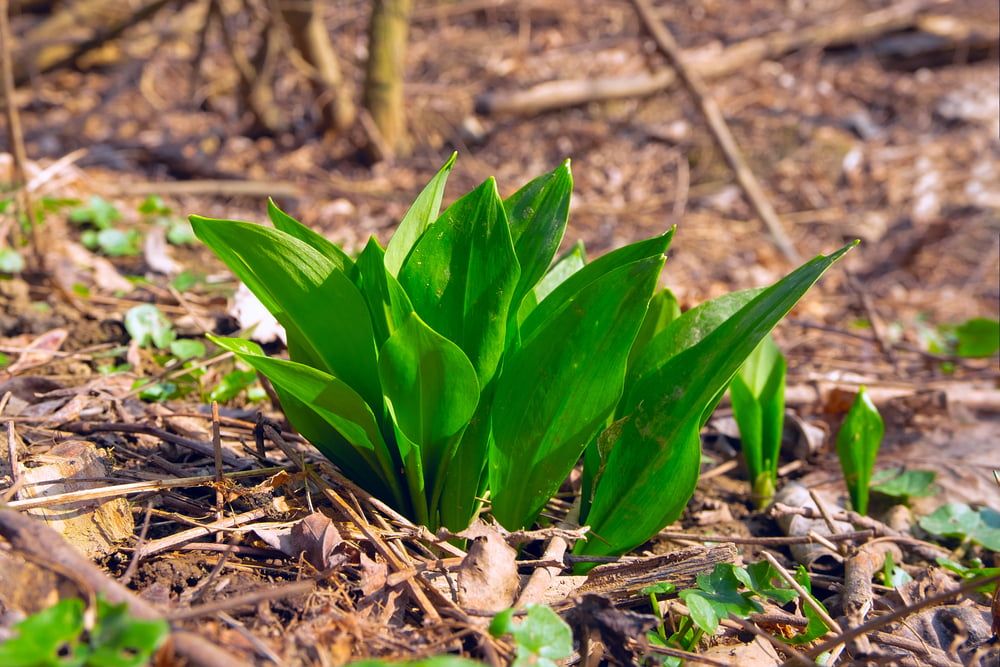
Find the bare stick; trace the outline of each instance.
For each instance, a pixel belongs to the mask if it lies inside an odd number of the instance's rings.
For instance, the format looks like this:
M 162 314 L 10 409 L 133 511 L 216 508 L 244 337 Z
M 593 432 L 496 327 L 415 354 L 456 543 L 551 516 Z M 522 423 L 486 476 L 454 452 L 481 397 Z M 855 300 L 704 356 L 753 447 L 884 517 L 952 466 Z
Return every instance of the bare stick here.
M 223 465 L 221 441 L 221 427 L 219 419 L 219 411 L 217 401 L 212 401 L 211 407 L 212 415 L 212 441 L 214 452 L 215 482 L 215 499 L 216 519 L 221 520 L 223 516 L 223 507 L 224 503 L 223 490 Z M 222 538 L 220 533 L 216 538 Z
M 823 621 L 829 629 L 837 633 L 842 633 L 842 629 L 839 625 L 827 612 L 795 579 L 769 552 L 763 551 L 763 555 L 768 562 L 775 568 L 781 578 L 798 593 L 801 598 L 803 603 L 811 607 Z
M 700 535 L 688 533 L 663 531 L 657 534 L 658 538 L 669 540 L 687 540 L 701 543 L 705 542 L 773 546 L 830 542 L 837 542 L 852 541 L 871 537 L 875 534 L 871 528 L 824 537 L 817 534 L 812 534 L 800 536 L 751 537 L 712 535 Z
M 763 189 L 747 163 L 727 124 L 721 111 L 699 74 L 689 67 L 679 46 L 667 28 L 656 15 L 647 0 L 632 0 L 633 5 L 663 54 L 668 58 L 675 69 L 679 78 L 697 103 L 719 147 L 753 209 L 765 224 L 778 248 L 790 262 L 799 263 L 800 257 Z
M 12 496 L 15 501 L 18 497 L 18 491 L 20 484 L 20 477 L 19 464 L 16 447 L 17 441 L 13 421 L 6 422 L 8 459 L 11 471 L 12 487 L 14 490 Z
M 515 607 L 522 608 L 539 600 L 548 589 L 553 579 L 559 575 L 563 568 L 557 565 L 553 567 L 538 567 L 532 573 L 517 599 Z M 568 543 L 564 538 L 557 536 L 552 538 L 546 547 L 542 559 L 561 562 L 568 548 Z
M 954 589 L 942 592 L 875 618 L 861 625 L 851 628 L 837 636 L 822 642 L 809 650 L 806 655 L 811 658 L 815 658 L 825 652 L 850 641 L 859 636 L 864 635 L 910 615 L 921 610 L 950 600 L 955 597 L 969 592 L 988 584 L 1000 580 L 1000 575 L 994 575 L 966 581 Z M 785 662 L 781 667 L 791 667 L 791 662 Z
M 9 21 L 9 0 L 0 0 L 0 76 L 2 80 L 3 95 L 9 142 L 13 157 L 13 178 L 16 191 L 15 201 L 20 212 L 27 220 L 36 269 L 42 270 L 43 254 L 38 242 L 37 222 L 27 185 L 25 166 L 27 159 L 19 113 L 15 99 L 15 86 L 12 57 L 12 43 Z

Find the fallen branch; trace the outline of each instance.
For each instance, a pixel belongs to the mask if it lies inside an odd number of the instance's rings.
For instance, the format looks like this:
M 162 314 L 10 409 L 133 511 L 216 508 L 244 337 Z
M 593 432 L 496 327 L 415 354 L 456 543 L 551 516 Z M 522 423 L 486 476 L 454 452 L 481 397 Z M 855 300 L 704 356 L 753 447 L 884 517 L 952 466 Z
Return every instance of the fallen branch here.
M 697 104 L 715 140 L 727 163 L 733 171 L 737 181 L 755 212 L 765 224 L 774 242 L 785 257 L 792 263 L 799 263 L 800 257 L 761 185 L 746 161 L 719 107 L 699 74 L 689 67 L 679 45 L 662 21 L 658 18 L 647 0 L 631 0 L 638 13 L 660 50 L 671 62 L 678 76 Z
M 916 24 L 920 13 L 935 3 L 925 0 L 904 2 L 859 16 L 849 16 L 801 29 L 780 32 L 734 44 L 716 53 L 699 58 L 695 53 L 684 53 L 685 60 L 689 61 L 693 72 L 705 79 L 723 77 L 769 59 L 773 59 L 807 47 L 816 48 L 868 41 L 886 33 L 909 28 Z M 588 103 L 652 95 L 676 83 L 677 75 L 673 69 L 664 69 L 655 73 L 599 79 L 578 79 L 549 81 L 521 91 L 496 91 L 482 94 L 476 98 L 475 106 L 477 113 L 488 115 L 515 114 L 529 115 Z
M 100 593 L 108 601 L 114 604 L 126 603 L 131 615 L 144 619 L 154 619 L 165 618 L 159 609 L 140 598 L 120 583 L 111 579 L 95 565 L 80 554 L 56 532 L 41 522 L 9 509 L 0 509 L 0 533 L 12 547 L 34 562 L 60 573 L 72 573 L 72 581 L 87 587 L 89 592 Z M 174 652 L 187 660 L 187 664 L 197 667 L 235 667 L 246 663 L 195 634 L 177 629 L 170 635 Z

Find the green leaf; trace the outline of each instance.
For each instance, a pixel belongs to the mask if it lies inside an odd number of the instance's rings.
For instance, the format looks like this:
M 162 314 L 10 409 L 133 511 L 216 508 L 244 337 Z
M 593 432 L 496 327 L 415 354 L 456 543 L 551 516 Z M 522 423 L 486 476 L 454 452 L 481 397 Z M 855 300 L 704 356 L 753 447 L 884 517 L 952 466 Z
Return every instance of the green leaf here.
M 481 384 L 485 385 L 493 375 L 504 347 L 507 314 L 519 276 L 519 270 L 504 210 L 493 179 L 489 179 L 451 205 L 426 231 L 416 244 L 399 272 L 399 279 L 421 318 L 436 331 L 458 345 L 466 354 L 476 370 Z
M 91 224 L 98 229 L 107 229 L 114 222 L 121 218 L 121 214 L 115 206 L 98 196 L 94 195 L 90 197 L 86 205 L 78 207 L 69 212 L 69 220 L 78 224 Z
M 925 470 L 906 470 L 902 468 L 891 468 L 877 471 L 871 479 L 872 489 L 880 494 L 896 498 L 907 499 L 932 496 L 939 491 L 938 487 L 934 483 L 936 476 L 936 472 Z
M 172 341 L 169 345 L 169 350 L 172 355 L 183 361 L 204 356 L 206 351 L 204 345 L 201 341 L 192 339 L 181 339 Z
M 974 542 L 992 551 L 1000 552 L 1000 513 L 987 507 L 977 511 L 963 503 L 952 502 L 940 507 L 932 514 L 921 518 L 919 522 L 920 527 L 931 534 Z
M 629 362 L 630 367 L 645 350 L 650 341 L 670 324 L 681 316 L 680 306 L 672 292 L 668 289 L 662 289 L 656 293 L 650 302 L 648 310 L 630 353 Z
M 209 400 L 221 403 L 226 403 L 236 398 L 240 393 L 246 389 L 257 380 L 257 375 L 255 371 L 234 370 L 224 375 L 219 382 L 211 391 L 209 395 Z
M 972 358 L 989 357 L 995 355 L 1000 349 L 1000 320 L 986 318 L 973 318 L 958 326 L 955 330 L 957 341 L 956 353 L 962 357 Z
M 907 583 L 912 582 L 912 577 L 903 569 L 896 565 L 891 552 L 886 552 L 882 573 L 882 580 L 884 585 L 894 588 L 898 588 Z
M 527 316 L 537 305 L 541 301 L 559 285 L 583 267 L 586 263 L 586 254 L 583 242 L 579 240 L 564 256 L 557 260 L 553 266 L 521 301 L 518 310 L 518 324 L 523 323 Z
M 349 256 L 338 246 L 330 241 L 325 237 L 306 226 L 279 208 L 273 200 L 269 197 L 267 207 L 268 216 L 275 228 L 305 243 L 326 257 L 337 268 L 347 273 L 354 264 Z
M 644 595 L 652 595 L 669 594 L 675 592 L 676 586 L 669 582 L 661 582 L 644 587 L 639 592 Z
M 553 314 L 561 309 L 587 286 L 609 273 L 640 260 L 659 257 L 665 253 L 673 237 L 674 228 L 662 235 L 628 245 L 608 253 L 600 257 L 572 273 L 554 287 L 527 316 L 523 322 L 521 330 L 522 337 L 530 337 L 540 324 L 549 320 Z
M 163 619 L 147 620 L 133 618 L 129 613 L 126 602 L 115 606 L 99 598 L 97 604 L 97 622 L 91 633 L 90 644 L 92 650 L 87 662 L 88 667 L 142 667 L 148 664 L 153 653 L 166 639 L 170 630 L 169 624 Z
M 131 338 L 141 346 L 152 344 L 159 349 L 167 349 L 176 337 L 171 323 L 161 311 L 154 304 L 142 304 L 128 310 L 124 318 L 124 325 Z
M 801 599 L 799 605 L 802 614 L 809 620 L 806 629 L 802 632 L 786 640 L 790 645 L 801 645 L 810 643 L 827 634 L 831 630 L 814 607 Z M 794 578 L 817 605 L 825 611 L 825 607 L 811 594 L 811 581 L 808 572 L 804 566 L 799 565 Z
M 0 663 L 6 667 L 69 667 L 83 664 L 78 643 L 84 628 L 84 602 L 76 598 L 69 598 L 28 617 L 14 625 L 15 636 L 0 644 Z
M 377 344 L 379 347 L 407 320 L 413 309 L 408 296 L 395 278 L 385 268 L 383 258 L 384 254 L 377 240 L 373 236 L 357 259 L 355 281 L 358 287 L 367 302 Z
M 663 264 L 663 255 L 659 253 L 600 275 L 574 295 L 566 297 L 557 311 L 535 310 L 550 313 L 548 319 L 537 323 L 529 331 L 520 348 L 506 360 L 497 385 L 493 416 L 494 441 L 490 451 L 489 474 L 493 515 L 511 531 L 529 524 L 562 483 L 595 432 L 612 413 L 621 393 L 627 357 Z
M 170 223 L 166 233 L 166 238 L 168 242 L 174 245 L 193 245 L 197 239 L 189 222 L 185 220 L 175 220 Z
M 948 570 L 958 575 L 965 580 L 970 580 L 994 576 L 1000 574 L 1000 567 L 983 567 L 981 559 L 973 559 L 973 565 L 968 567 L 950 559 L 939 556 L 936 560 L 939 565 Z M 997 587 L 997 582 L 994 581 L 986 585 L 978 588 L 977 591 L 983 593 L 993 593 Z
M 567 223 L 573 183 L 569 159 L 550 173 L 534 179 L 504 201 L 504 206 L 510 226 L 510 232 L 521 271 L 513 301 L 515 307 L 546 273 L 560 245 Z
M 749 591 L 762 598 L 774 601 L 781 606 L 796 598 L 798 594 L 792 589 L 784 587 L 783 581 L 775 568 L 766 559 L 749 565 L 744 568 L 735 568 L 734 573 L 738 580 L 747 587 Z M 775 585 L 777 581 L 779 585 Z
M 94 244 L 105 254 L 112 257 L 131 256 L 137 255 L 140 251 L 141 237 L 138 231 L 133 229 L 126 231 L 115 228 L 108 228 L 99 230 L 93 238 Z
M 526 617 L 511 631 L 518 648 L 518 654 L 514 664 L 527 665 L 556 665 L 554 661 L 567 658 L 573 653 L 572 630 L 551 608 L 543 605 L 528 605 Z
M 395 499 L 405 507 L 395 471 L 397 464 L 384 441 L 372 409 L 359 393 L 343 381 L 320 370 L 299 363 L 267 357 L 255 343 L 242 339 L 208 336 L 215 344 L 233 352 L 241 359 L 270 380 L 282 401 L 282 406 L 299 431 L 336 464 L 348 471 L 365 474 L 365 479 L 378 478 L 384 487 L 393 490 Z M 327 429 L 317 423 L 317 418 L 331 427 L 343 438 L 325 438 Z M 285 397 L 292 397 L 294 401 L 287 401 Z M 306 407 L 312 416 L 304 412 Z M 343 447 L 345 440 L 349 447 Z
M 404 216 L 386 247 L 385 266 L 391 275 L 398 276 L 407 258 L 426 230 L 438 217 L 440 207 L 448 177 L 457 157 L 457 151 L 447 161 L 421 192 Z
M 884 432 L 884 424 L 877 410 L 862 385 L 837 435 L 836 447 L 853 508 L 861 514 L 867 514 L 870 482 L 875 462 Z
M 679 516 L 694 490 L 699 471 L 700 455 L 699 431 L 708 411 L 747 357 L 763 338 L 833 263 L 851 248 L 853 243 L 832 254 L 815 258 L 762 292 L 721 325 L 636 383 L 632 390 L 630 410 L 617 425 L 618 432 L 603 473 L 596 486 L 593 503 L 585 521 L 600 538 L 577 544 L 576 553 L 596 554 L 623 553 L 642 543 Z
M 716 630 L 720 619 L 728 618 L 730 614 L 746 619 L 751 613 L 762 611 L 762 607 L 755 601 L 751 599 L 752 593 L 739 591 L 741 581 L 737 574 L 740 568 L 728 563 L 717 564 L 711 573 L 698 575 L 696 579 L 698 588 L 681 591 L 679 595 L 688 607 L 693 621 L 705 632 L 711 634 Z
M 380 350 L 379 374 L 388 407 L 398 428 L 420 451 L 426 483 L 432 490 L 430 507 L 435 507 L 444 473 L 461 433 L 473 415 L 479 400 L 479 386 L 475 371 L 462 350 L 426 325 L 415 313 L 411 313 L 403 325 L 392 334 Z
M 10 274 L 22 272 L 25 268 L 25 261 L 21 254 L 9 247 L 5 247 L 0 250 L 0 272 Z
M 777 481 L 777 468 L 780 451 L 784 417 L 784 398 L 786 362 L 772 337 L 768 334 L 747 359 L 731 383 L 730 390 L 734 415 L 740 430 L 743 452 L 747 465 L 754 498 L 758 507 L 762 508 L 768 504 L 773 496 Z
M 709 601 L 705 596 L 695 590 L 689 591 L 682 591 L 681 595 L 687 605 L 691 618 L 700 629 L 709 634 L 714 634 L 718 627 L 719 617 L 715 607 Z
M 668 324 L 666 328 L 652 338 L 645 346 L 643 352 L 634 359 L 629 372 L 629 386 L 633 385 L 661 368 L 674 356 L 695 345 L 729 319 L 760 294 L 763 289 L 751 289 L 726 294 L 689 310 Z
M 157 195 L 150 195 L 143 200 L 137 208 L 138 212 L 144 215 L 151 216 L 156 215 L 165 216 L 170 215 L 171 211 L 170 207 L 166 205 L 163 199 Z
M 381 390 L 378 384 L 375 341 L 367 304 L 355 285 L 330 258 L 298 239 L 283 232 L 248 223 L 214 220 L 192 216 L 191 221 L 197 236 L 212 249 L 247 286 L 286 329 L 293 358 L 298 358 L 297 353 L 354 388 L 371 406 L 381 403 Z

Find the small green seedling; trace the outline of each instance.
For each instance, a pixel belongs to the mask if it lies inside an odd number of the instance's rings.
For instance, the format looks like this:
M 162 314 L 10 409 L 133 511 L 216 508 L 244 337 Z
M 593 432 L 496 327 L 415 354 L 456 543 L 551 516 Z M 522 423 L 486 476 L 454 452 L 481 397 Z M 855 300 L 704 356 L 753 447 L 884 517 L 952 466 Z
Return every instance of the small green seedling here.
M 0 645 L 0 665 L 7 667 L 140 667 L 147 665 L 153 653 L 165 640 L 169 631 L 169 625 L 163 620 L 139 620 L 130 616 L 125 604 L 113 605 L 98 596 L 95 620 L 92 627 L 86 627 L 84 601 L 74 598 L 66 599 L 47 609 L 32 615 L 14 626 L 15 635 Z
M 168 349 L 176 339 L 176 334 L 169 319 L 154 304 L 143 304 L 129 309 L 124 318 L 124 325 L 131 338 L 144 347 L 152 345 L 159 349 Z
M 567 658 L 573 653 L 572 629 L 549 607 L 537 604 L 528 606 L 523 620 L 515 622 L 513 610 L 509 609 L 496 615 L 490 625 L 490 633 L 497 637 L 511 633 L 517 647 L 517 654 L 510 667 L 526 667 L 533 665 L 540 667 L 556 667 L 559 660 Z
M 87 204 L 76 207 L 70 211 L 69 218 L 71 222 L 82 225 L 88 224 L 99 230 L 110 229 L 113 223 L 122 218 L 122 214 L 114 205 L 100 197 L 95 195 L 88 200 Z
M 995 576 L 1000 575 L 1000 567 L 985 567 L 979 558 L 971 559 L 971 566 L 966 566 L 953 560 L 942 557 L 935 559 L 940 566 L 956 574 L 966 581 Z M 978 592 L 990 594 L 997 590 L 998 583 L 994 581 L 977 589 Z
M 920 519 L 919 524 L 922 529 L 936 536 L 958 539 L 962 541 L 980 545 L 994 552 L 1000 552 L 1000 512 L 985 507 L 979 510 L 975 510 L 965 503 L 952 502 L 940 507 L 933 513 Z
M 940 490 L 934 483 L 936 476 L 936 472 L 925 470 L 907 470 L 903 468 L 890 468 L 877 471 L 871 479 L 871 489 L 879 494 L 899 499 L 905 503 L 914 498 L 930 497 Z
M 861 514 L 867 514 L 870 485 L 877 455 L 884 433 L 884 424 L 882 418 L 862 385 L 837 435 L 836 447 L 853 508 Z
M 777 481 L 777 469 L 781 443 L 784 419 L 786 361 L 772 337 L 768 335 L 748 358 L 730 384 L 730 393 L 734 416 L 739 427 L 743 452 L 752 488 L 752 496 L 758 509 L 766 507 L 774 497 Z
M 503 199 L 491 178 L 439 211 L 453 156 L 421 192 L 384 249 L 373 237 L 356 258 L 270 203 L 267 211 L 274 227 L 191 216 L 194 231 L 254 293 L 286 329 L 290 361 L 269 357 L 248 339 L 212 339 L 269 379 L 290 422 L 353 480 L 424 525 L 461 531 L 478 515 L 487 496 L 493 517 L 511 531 L 532 525 L 586 451 L 581 522 L 602 538 L 577 543 L 576 552 L 595 555 L 620 554 L 640 545 L 678 517 L 695 489 L 700 467 L 700 431 L 734 375 L 763 338 L 834 262 L 854 245 L 811 260 L 769 288 L 725 296 L 678 316 L 673 296 L 655 289 L 674 230 L 626 246 L 587 263 L 582 247 L 553 262 L 567 226 L 572 180 L 568 161 Z

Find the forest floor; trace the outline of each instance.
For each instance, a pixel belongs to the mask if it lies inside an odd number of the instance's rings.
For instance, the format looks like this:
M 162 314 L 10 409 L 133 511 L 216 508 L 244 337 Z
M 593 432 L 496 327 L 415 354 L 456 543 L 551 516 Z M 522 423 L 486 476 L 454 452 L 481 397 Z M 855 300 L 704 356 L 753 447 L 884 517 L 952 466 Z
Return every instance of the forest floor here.
M 728 291 L 770 284 L 792 268 L 754 218 L 690 96 L 677 84 L 657 93 L 540 112 L 476 114 L 476 100 L 488 92 L 496 100 L 550 80 L 628 77 L 665 68 L 628 2 L 522 0 L 514 2 L 417 4 L 408 52 L 407 113 L 413 144 L 410 155 L 368 166 L 359 156 L 357 133 L 318 137 L 314 100 L 291 64 L 279 62 L 274 94 L 288 129 L 276 135 L 256 133 L 238 104 L 229 53 L 214 35 L 200 65 L 200 88 L 190 89 L 196 41 L 188 27 L 197 2 L 142 24 L 75 67 L 36 77 L 18 93 L 48 275 L 33 275 L 36 258 L 24 247 L 25 271 L 0 278 L 0 418 L 13 426 L 0 461 L 0 490 L 13 484 L 10 450 L 21 485 L 7 505 L 42 516 L 107 576 L 248 664 L 334 665 L 365 657 L 420 658 L 453 651 L 495 663 L 512 657 L 515 644 L 487 633 L 485 619 L 452 599 L 446 578 L 462 570 L 465 553 L 394 515 L 343 478 L 291 430 L 254 375 L 203 338 L 238 331 L 234 278 L 190 234 L 186 214 L 264 221 L 266 196 L 354 252 L 373 234 L 385 241 L 415 194 L 452 152 L 460 152 L 445 201 L 495 174 L 503 195 L 571 157 L 575 186 L 566 245 L 583 240 L 591 256 L 678 225 L 662 280 L 687 308 Z M 650 615 L 650 601 L 637 584 L 655 570 L 679 589 L 695 586 L 693 576 L 656 557 L 680 551 L 709 570 L 713 562 L 755 563 L 768 553 L 789 570 L 810 563 L 814 593 L 843 623 L 877 619 L 913 604 L 904 622 L 888 622 L 851 642 L 844 660 L 932 664 L 997 664 L 1000 608 L 983 593 L 933 598 L 965 581 L 953 570 L 1000 567 L 1000 559 L 976 538 L 941 537 L 921 529 L 918 520 L 953 502 L 1000 512 L 998 361 L 958 356 L 953 346 L 954 325 L 1000 314 L 1000 80 L 996 2 L 924 3 L 920 17 L 951 17 L 950 33 L 929 19 L 862 39 L 802 48 L 710 79 L 709 87 L 804 258 L 859 238 L 863 243 L 832 269 L 774 333 L 788 360 L 787 424 L 780 476 L 791 495 L 785 505 L 831 510 L 841 522 L 787 526 L 794 509 L 755 510 L 739 457 L 739 436 L 725 402 L 705 429 L 703 477 L 681 521 L 622 561 L 637 571 L 618 588 L 596 589 L 624 609 Z M 727 46 L 782 31 L 792 33 L 893 5 L 859 0 L 796 1 L 665 3 L 657 10 L 694 62 L 710 62 Z M 876 468 L 933 471 L 935 492 L 907 503 L 879 496 L 869 518 L 849 514 L 833 437 L 859 385 L 868 387 L 887 424 Z M 796 656 L 783 644 L 808 622 L 803 606 L 771 603 L 746 626 L 731 621 L 695 649 L 710 664 L 774 665 Z M 0 633 L 74 588 L 0 528 Z M 360 82 L 368 3 L 348 2 L 326 17 L 350 83 Z M 644 655 L 644 633 L 623 630 L 631 615 L 604 616 L 588 608 L 610 657 Z M 180 345 L 140 345 L 134 318 L 153 303 Z M 845 614 L 858 556 L 876 553 L 864 612 Z M 521 577 L 552 564 L 543 555 L 554 532 L 543 529 L 519 553 Z M 566 611 L 580 592 L 568 566 L 539 599 Z M 904 576 L 880 578 L 887 541 Z M 815 544 L 814 529 L 851 546 L 835 550 Z M 684 615 L 678 600 L 664 595 L 669 623 Z M 84 490 L 88 502 L 69 506 L 59 494 Z M 44 17 L 14 16 L 14 34 Z M 16 223 L 8 204 L 0 216 L 5 231 Z

